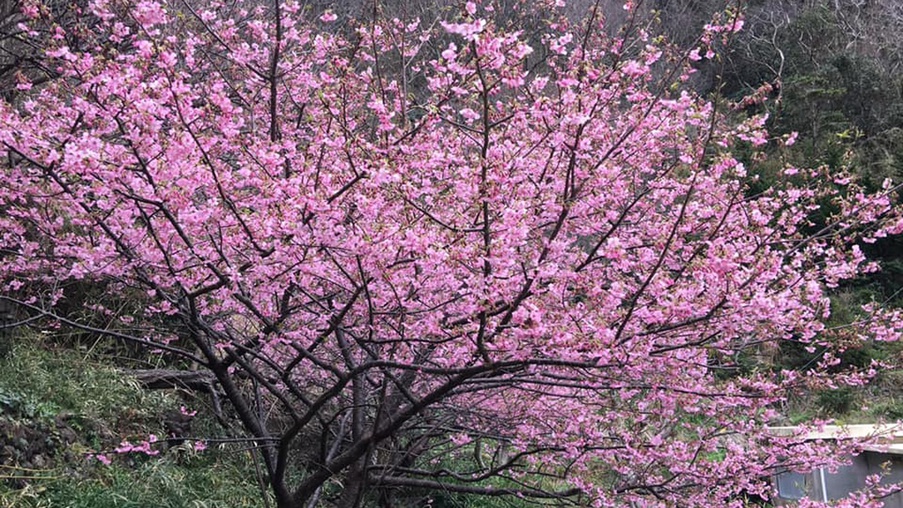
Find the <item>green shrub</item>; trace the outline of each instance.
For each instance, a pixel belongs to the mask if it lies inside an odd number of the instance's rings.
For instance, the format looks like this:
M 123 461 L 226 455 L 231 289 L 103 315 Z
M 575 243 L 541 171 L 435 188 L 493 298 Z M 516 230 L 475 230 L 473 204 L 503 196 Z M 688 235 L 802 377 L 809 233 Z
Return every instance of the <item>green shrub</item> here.
M 852 408 L 856 398 L 853 390 L 849 387 L 842 387 L 837 389 L 818 391 L 816 401 L 817 406 L 825 413 L 832 416 L 839 416 L 849 413 Z

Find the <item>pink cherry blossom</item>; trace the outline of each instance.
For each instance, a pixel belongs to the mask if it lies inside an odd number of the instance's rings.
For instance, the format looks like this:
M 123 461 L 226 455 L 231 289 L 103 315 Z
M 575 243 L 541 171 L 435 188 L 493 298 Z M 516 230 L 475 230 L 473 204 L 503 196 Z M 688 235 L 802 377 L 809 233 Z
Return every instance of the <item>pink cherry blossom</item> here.
M 741 24 L 729 13 L 714 19 L 694 48 L 682 50 L 639 31 L 627 40 L 602 16 L 577 22 L 575 13 L 540 3 L 527 5 L 522 19 L 498 24 L 491 5 L 469 2 L 435 20 L 351 19 L 338 31 L 332 11 L 316 16 L 292 2 L 216 4 L 192 13 L 183 1 L 92 1 L 97 25 L 76 48 L 39 29 L 28 30 L 60 78 L 22 92 L 21 102 L 0 104 L 0 227 L 2 298 L 45 318 L 47 329 L 75 327 L 110 336 L 210 374 L 264 470 L 279 506 L 313 505 L 330 484 L 355 497 L 364 486 L 390 493 L 412 488 L 488 494 L 545 499 L 558 497 L 594 506 L 738 506 L 741 492 L 770 495 L 769 476 L 779 470 L 837 466 L 862 441 L 810 442 L 769 432 L 786 401 L 808 390 L 864 384 L 884 367 L 876 365 L 837 371 L 845 349 L 900 338 L 903 316 L 872 306 L 841 332 L 830 327 L 830 288 L 876 269 L 859 244 L 903 232 L 891 186 L 873 193 L 850 175 L 788 167 L 782 185 L 752 194 L 753 170 L 738 159 L 758 161 L 771 141 L 764 116 L 746 117 L 694 94 L 682 80 Z M 806 372 L 740 369 L 739 358 L 776 355 L 786 343 L 820 352 Z M 72 287 L 103 287 L 105 296 L 68 315 Z M 124 438 L 116 453 L 161 453 L 156 436 Z M 848 501 L 866 506 L 877 486 Z M 618 16 L 639 16 L 636 4 Z

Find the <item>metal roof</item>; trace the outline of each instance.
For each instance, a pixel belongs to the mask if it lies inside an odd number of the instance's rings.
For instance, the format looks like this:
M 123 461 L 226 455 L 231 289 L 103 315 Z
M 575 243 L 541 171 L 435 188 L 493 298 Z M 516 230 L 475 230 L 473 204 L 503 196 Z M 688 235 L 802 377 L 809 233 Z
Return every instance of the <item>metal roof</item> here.
M 867 451 L 892 454 L 903 455 L 903 422 L 894 424 L 867 424 L 845 425 L 828 425 L 813 427 L 791 426 L 769 427 L 769 431 L 780 436 L 790 436 L 800 434 L 804 429 L 808 429 L 804 436 L 800 436 L 805 440 L 828 439 L 874 439 L 874 443 L 865 444 L 862 448 Z

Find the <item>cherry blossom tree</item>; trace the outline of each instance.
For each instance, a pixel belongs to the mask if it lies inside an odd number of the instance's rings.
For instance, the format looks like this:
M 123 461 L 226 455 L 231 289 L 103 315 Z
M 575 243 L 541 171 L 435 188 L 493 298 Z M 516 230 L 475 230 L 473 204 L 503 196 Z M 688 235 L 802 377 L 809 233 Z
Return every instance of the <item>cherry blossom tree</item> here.
M 61 78 L 39 86 L 21 81 L 22 104 L 0 106 L 0 141 L 6 154 L 0 188 L 3 297 L 34 317 L 124 340 L 210 372 L 254 444 L 279 507 L 311 506 L 328 497 L 341 506 L 358 506 L 368 499 L 389 507 L 396 492 L 416 489 L 609 506 L 743 506 L 742 492 L 770 496 L 768 476 L 787 467 L 802 470 L 839 461 L 826 447 L 768 433 L 786 396 L 810 388 L 864 382 L 872 372 L 832 370 L 839 351 L 867 340 L 897 340 L 899 317 L 876 308 L 844 330 L 841 341 L 823 324 L 831 312 L 827 289 L 876 267 L 865 259 L 857 245 L 903 229 L 891 204 L 894 188 L 870 196 L 847 176 L 787 167 L 785 185 L 753 195 L 746 168 L 732 153 L 741 148 L 750 161 L 769 140 L 761 117 L 734 122 L 728 108 L 694 95 L 684 87 L 696 64 L 741 29 L 737 13 L 718 15 L 689 49 L 672 47 L 630 16 L 642 7 L 628 2 L 620 30 L 605 26 L 609 13 L 597 3 L 577 17 L 558 1 L 510 7 L 532 26 L 529 44 L 516 22 L 498 23 L 493 3 L 468 2 L 445 10 L 444 19 L 339 19 L 331 10 L 313 14 L 294 1 L 210 3 L 92 0 L 89 12 L 97 21 L 92 42 L 72 49 L 62 36 L 45 39 L 47 62 Z M 118 316 L 98 302 L 89 311 L 105 325 L 97 328 L 62 311 L 72 281 L 101 283 L 108 293 L 143 303 L 132 315 Z M 766 354 L 785 340 L 825 349 L 820 362 L 805 372 L 737 369 L 739 355 Z M 34 3 L 27 4 L 30 23 L 53 23 Z

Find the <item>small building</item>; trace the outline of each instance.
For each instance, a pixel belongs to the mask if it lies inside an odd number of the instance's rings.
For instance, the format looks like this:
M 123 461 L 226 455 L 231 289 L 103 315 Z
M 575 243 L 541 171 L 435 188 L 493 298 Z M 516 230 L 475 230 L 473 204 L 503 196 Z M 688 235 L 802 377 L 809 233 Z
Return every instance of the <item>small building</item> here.
M 807 434 L 805 440 L 877 437 L 876 443 L 864 446 L 861 454 L 850 458 L 850 463 L 831 472 L 824 468 L 819 468 L 809 473 L 785 472 L 778 475 L 774 480 L 777 493 L 776 505 L 785 505 L 804 498 L 825 502 L 841 499 L 865 487 L 867 477 L 878 474 L 882 476 L 881 484 L 903 483 L 903 426 L 850 425 L 848 426 L 825 426 L 822 430 Z M 903 508 L 903 492 L 897 492 L 883 499 L 885 508 Z M 794 427 L 775 427 L 770 429 L 777 434 L 789 435 L 799 430 Z

